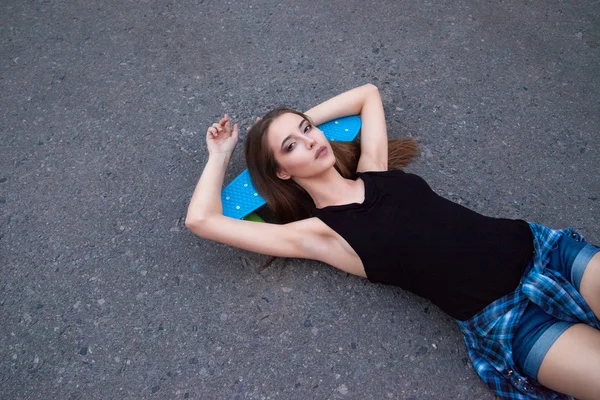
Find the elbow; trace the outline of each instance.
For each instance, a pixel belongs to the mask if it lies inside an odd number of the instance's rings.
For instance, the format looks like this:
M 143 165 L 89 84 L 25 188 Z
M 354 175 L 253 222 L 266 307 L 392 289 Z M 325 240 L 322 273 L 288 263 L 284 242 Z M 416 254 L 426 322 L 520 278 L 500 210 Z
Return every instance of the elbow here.
M 370 91 L 374 91 L 374 92 L 378 91 L 378 87 L 372 83 L 368 83 L 364 86 L 367 87 Z
M 187 214 L 185 221 L 185 225 L 188 230 L 197 235 L 202 236 L 202 228 L 206 220 L 206 218 L 202 216 L 192 215 Z

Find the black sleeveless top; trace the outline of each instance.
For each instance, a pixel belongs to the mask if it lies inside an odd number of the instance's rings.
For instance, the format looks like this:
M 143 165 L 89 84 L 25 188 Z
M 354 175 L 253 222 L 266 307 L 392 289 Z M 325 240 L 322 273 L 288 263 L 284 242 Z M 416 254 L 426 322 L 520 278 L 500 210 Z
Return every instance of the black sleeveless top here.
M 399 286 L 431 301 L 452 317 L 461 320 L 469 319 L 493 301 L 515 290 L 526 267 L 533 255 L 533 237 L 528 224 L 524 221 L 487 217 L 437 195 L 421 177 L 398 170 L 388 171 L 373 171 L 358 173 L 365 186 L 365 201 L 361 204 L 356 203 L 313 209 L 313 214 L 343 237 L 357 253 L 363 263 L 367 277 L 370 281 Z

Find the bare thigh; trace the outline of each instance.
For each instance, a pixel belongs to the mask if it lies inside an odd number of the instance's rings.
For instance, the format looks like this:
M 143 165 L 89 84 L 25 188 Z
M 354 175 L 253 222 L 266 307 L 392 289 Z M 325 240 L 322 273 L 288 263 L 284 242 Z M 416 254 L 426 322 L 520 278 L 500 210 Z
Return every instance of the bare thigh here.
M 582 400 L 592 399 L 596 400 L 600 399 L 600 331 L 584 324 L 576 324 L 565 331 L 552 345 L 541 364 L 538 374 L 538 381 L 543 385 L 553 390 L 564 393 Z
M 580 292 L 582 296 L 590 306 L 597 318 L 600 318 L 600 253 L 596 253 L 589 262 L 583 275 L 580 286 Z

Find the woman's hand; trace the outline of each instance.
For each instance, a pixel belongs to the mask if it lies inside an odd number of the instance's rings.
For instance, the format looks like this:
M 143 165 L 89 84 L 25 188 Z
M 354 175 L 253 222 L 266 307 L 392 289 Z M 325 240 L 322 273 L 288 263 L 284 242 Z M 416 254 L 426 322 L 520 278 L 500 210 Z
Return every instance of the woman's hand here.
M 363 119 L 362 111 L 368 99 L 374 95 L 379 96 L 377 87 L 371 84 L 367 84 L 362 86 L 355 88 L 329 99 L 305 112 L 315 125 L 319 125 L 330 120 L 350 115 L 360 114 Z
M 239 135 L 238 124 L 234 124 L 232 129 L 230 117 L 227 113 L 218 123 L 211 124 L 213 125 L 207 129 L 207 147 L 210 154 L 226 153 L 231 154 L 233 151 L 237 143 Z

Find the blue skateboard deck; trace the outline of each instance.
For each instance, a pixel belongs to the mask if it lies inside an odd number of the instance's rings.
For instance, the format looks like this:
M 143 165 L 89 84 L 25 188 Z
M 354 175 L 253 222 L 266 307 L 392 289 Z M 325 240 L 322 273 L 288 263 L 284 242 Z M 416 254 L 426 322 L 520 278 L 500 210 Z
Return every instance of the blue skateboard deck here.
M 263 221 L 260 217 L 253 212 L 265 204 L 265 200 L 258 194 L 252 183 L 248 169 L 246 169 L 226 186 L 222 191 L 222 203 L 224 215 L 232 218 L 256 221 Z M 330 141 L 352 141 L 357 136 L 361 126 L 361 119 L 357 116 L 349 116 L 333 120 L 318 126 L 318 127 Z

